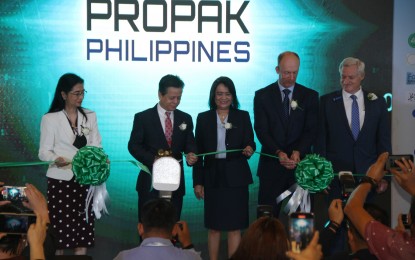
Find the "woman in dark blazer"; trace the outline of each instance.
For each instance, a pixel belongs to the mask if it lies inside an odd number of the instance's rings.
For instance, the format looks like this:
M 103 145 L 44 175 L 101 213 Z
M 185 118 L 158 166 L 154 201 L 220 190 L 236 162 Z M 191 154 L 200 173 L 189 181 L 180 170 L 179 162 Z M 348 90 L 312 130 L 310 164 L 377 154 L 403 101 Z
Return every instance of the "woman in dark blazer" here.
M 239 105 L 234 84 L 229 77 L 220 77 L 212 83 L 209 101 L 210 110 L 198 114 L 195 135 L 198 152 L 203 153 L 228 150 L 240 149 L 240 151 L 210 155 L 205 156 L 197 162 L 193 169 L 193 183 L 195 195 L 199 199 L 204 199 L 204 213 L 205 227 L 209 229 L 208 236 L 208 246 L 210 259 L 217 259 L 219 250 L 220 238 L 221 231 L 226 231 L 228 235 L 228 257 L 232 256 L 239 244 L 241 237 L 240 230 L 249 227 L 249 215 L 248 202 L 249 196 L 248 185 L 253 183 L 251 172 L 247 161 L 253 153 L 255 148 L 253 129 L 248 112 L 237 109 Z

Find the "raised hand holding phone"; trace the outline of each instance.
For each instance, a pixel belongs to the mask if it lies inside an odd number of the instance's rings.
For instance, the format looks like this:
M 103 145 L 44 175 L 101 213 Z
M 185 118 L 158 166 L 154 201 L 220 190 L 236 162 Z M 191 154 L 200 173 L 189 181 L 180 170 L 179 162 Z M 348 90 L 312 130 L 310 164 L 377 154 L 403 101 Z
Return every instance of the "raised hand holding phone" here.
M 297 252 L 298 253 L 305 249 L 312 239 L 314 231 L 314 217 L 313 213 L 309 213 L 295 212 L 290 215 L 289 226 L 290 224 L 290 241 L 291 247 L 293 252 Z

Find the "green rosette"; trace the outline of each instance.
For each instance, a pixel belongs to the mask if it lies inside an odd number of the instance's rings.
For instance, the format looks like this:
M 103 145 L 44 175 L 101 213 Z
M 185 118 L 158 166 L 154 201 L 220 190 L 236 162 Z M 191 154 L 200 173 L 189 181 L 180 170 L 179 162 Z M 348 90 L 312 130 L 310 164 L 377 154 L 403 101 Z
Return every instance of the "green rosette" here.
M 102 148 L 90 146 L 85 146 L 78 150 L 77 154 L 74 157 L 72 163 L 72 169 L 78 183 L 85 185 L 90 185 L 97 186 L 105 182 L 108 178 L 110 174 L 110 166 L 107 162 L 108 157 Z
M 295 177 L 298 185 L 312 193 L 319 192 L 327 188 L 330 183 L 334 177 L 333 168 L 331 162 L 320 156 L 316 154 L 309 154 L 301 161 L 297 165 L 295 172 Z

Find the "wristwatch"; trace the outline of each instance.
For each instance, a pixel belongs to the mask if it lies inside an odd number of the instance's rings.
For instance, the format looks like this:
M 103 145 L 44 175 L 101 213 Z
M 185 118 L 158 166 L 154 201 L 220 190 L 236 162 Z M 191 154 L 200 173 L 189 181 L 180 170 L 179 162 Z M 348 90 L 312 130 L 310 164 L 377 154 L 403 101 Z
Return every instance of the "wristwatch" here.
M 367 183 L 371 184 L 371 188 L 372 190 L 376 190 L 378 187 L 378 182 L 373 178 L 368 176 L 364 176 L 360 179 L 360 183 Z

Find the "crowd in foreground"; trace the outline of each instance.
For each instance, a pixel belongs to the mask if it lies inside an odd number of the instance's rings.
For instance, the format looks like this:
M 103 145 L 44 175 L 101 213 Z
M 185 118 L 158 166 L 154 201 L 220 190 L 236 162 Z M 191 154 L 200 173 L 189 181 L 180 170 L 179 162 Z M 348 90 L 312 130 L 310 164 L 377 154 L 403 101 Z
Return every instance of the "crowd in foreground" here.
M 376 206 L 365 203 L 367 194 L 377 188 L 377 184 L 383 179 L 385 173 L 384 168 L 389 153 L 383 153 L 369 169 L 365 177 L 353 192 L 343 210 L 341 200 L 333 200 L 329 209 L 330 224 L 321 231 L 319 241 L 319 231 L 315 231 L 312 239 L 306 248 L 299 253 L 291 250 L 289 240 L 284 226 L 279 220 L 271 216 L 260 217 L 252 223 L 243 235 L 236 252 L 229 258 L 234 260 L 243 259 L 298 259 L 302 260 L 327 259 L 413 259 L 415 255 L 415 226 L 411 217 L 415 215 L 415 200 L 412 199 L 409 214 L 409 233 L 405 228 L 399 215 L 397 228 L 393 229 L 388 226 L 388 218 L 384 211 Z M 151 200 L 144 205 L 142 215 L 142 220 L 138 225 L 138 234 L 144 239 L 138 247 L 121 252 L 113 259 L 117 260 L 128 259 L 201 259 L 200 253 L 194 247 L 191 241 L 190 232 L 185 221 L 176 221 L 176 210 L 173 204 L 167 200 L 162 198 Z M 16 240 L 6 238 L 11 235 L 1 234 L 0 259 L 26 259 L 24 255 L 33 259 L 54 259 L 54 231 L 50 224 L 46 198 L 32 184 L 26 184 L 27 201 L 23 204 L 33 211 L 36 216 L 36 223 L 31 224 L 26 235 L 18 236 Z M 415 167 L 413 162 L 403 159 L 395 162 L 399 167 L 390 170 L 398 184 L 414 198 L 415 194 Z M 347 222 L 347 234 L 350 252 L 331 252 L 330 243 L 345 218 Z M 1 201 L 0 206 L 8 205 L 10 201 Z M 173 244 L 175 238 L 177 243 Z

